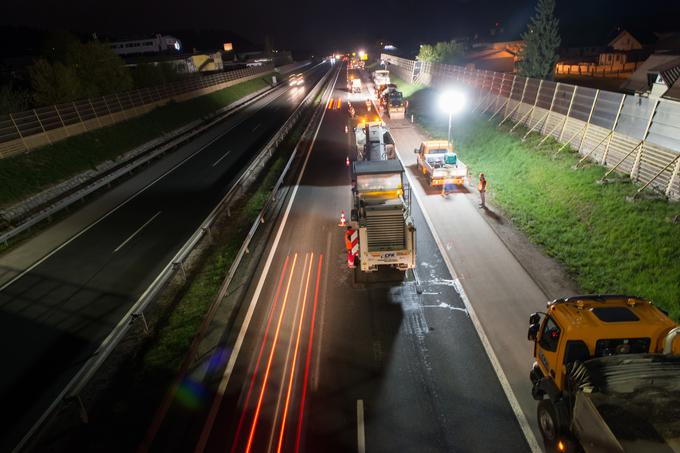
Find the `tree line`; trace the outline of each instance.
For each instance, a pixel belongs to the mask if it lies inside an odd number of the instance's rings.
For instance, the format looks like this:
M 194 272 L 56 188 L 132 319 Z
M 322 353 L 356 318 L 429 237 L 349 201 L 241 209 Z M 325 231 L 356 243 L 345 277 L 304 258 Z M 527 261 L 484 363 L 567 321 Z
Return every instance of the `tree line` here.
M 558 60 L 558 49 L 561 43 L 559 31 L 559 21 L 555 16 L 555 0 L 538 0 L 534 16 L 530 19 L 526 31 L 521 35 L 523 46 L 517 57 L 517 73 L 522 76 L 549 80 L 553 78 L 554 67 Z M 453 40 L 421 45 L 417 57 L 419 61 L 453 64 L 460 63 L 465 54 L 465 46 L 459 42 Z
M 97 97 L 132 89 L 161 84 L 176 80 L 181 77 L 174 65 L 167 63 L 141 63 L 133 67 L 126 66 L 125 61 L 106 44 L 97 40 L 83 42 L 70 33 L 57 32 L 52 34 L 45 40 L 39 57 L 28 67 L 26 76 L 22 83 L 10 82 L 0 85 L 0 113 L 10 113 L 37 107 L 74 101 L 78 99 Z

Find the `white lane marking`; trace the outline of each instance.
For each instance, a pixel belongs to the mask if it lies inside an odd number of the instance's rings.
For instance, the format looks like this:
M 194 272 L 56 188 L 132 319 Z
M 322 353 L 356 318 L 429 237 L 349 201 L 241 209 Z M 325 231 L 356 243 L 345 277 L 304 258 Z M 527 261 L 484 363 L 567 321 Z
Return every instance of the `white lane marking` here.
M 467 310 L 467 312 L 476 330 L 488 357 L 517 420 L 530 448 L 533 453 L 542 453 L 542 449 L 539 444 L 506 376 L 495 353 L 480 321 L 463 288 L 462 284 L 455 271 L 452 263 L 447 253 L 447 250 L 438 235 L 430 218 L 421 201 L 417 191 L 413 191 L 414 197 L 427 224 L 448 269 L 453 279 L 452 283 L 459 294 Z M 415 183 L 409 171 L 405 172 L 411 187 L 415 187 Z M 406 169 L 406 165 L 402 160 L 398 151 L 397 156 Z M 444 284 L 448 284 L 449 280 L 446 280 Z
M 255 132 L 261 125 L 261 123 L 258 123 L 252 130 L 252 132 Z
M 365 433 L 364 410 L 364 403 L 362 399 L 358 399 L 356 407 L 357 413 L 357 453 L 365 453 Z
M 231 150 L 229 150 L 225 152 L 218 160 L 214 162 L 211 166 L 214 167 L 217 165 L 226 157 L 231 153 Z
M 325 271 L 324 274 L 323 286 L 324 290 L 321 294 L 320 307 L 320 312 L 318 324 L 319 331 L 317 338 L 316 358 L 314 368 L 312 387 L 314 391 L 317 391 L 318 387 L 320 372 L 321 358 L 320 360 L 323 342 L 324 330 L 324 325 L 326 302 L 326 290 L 328 287 L 328 280 L 329 272 Z M 327 235 L 326 248 L 326 256 L 331 257 L 331 231 L 329 231 Z M 323 264 L 324 266 L 328 267 L 328 258 Z
M 225 131 L 220 133 L 193 153 L 159 176 L 147 185 L 143 187 L 131 196 L 116 206 L 114 208 L 67 240 L 0 287 L 0 293 L 62 249 L 127 204 L 178 168 L 218 140 L 227 134 L 232 130 L 264 108 L 269 103 L 266 103 L 243 117 Z M 240 110 L 231 114 L 246 113 L 248 108 L 254 107 L 269 96 L 265 96 Z M 282 96 L 287 90 L 283 90 L 269 102 L 270 103 Z
M 278 423 L 280 407 L 285 386 L 286 377 L 288 374 L 288 367 L 290 363 L 290 355 L 293 345 L 293 338 L 295 331 L 292 327 L 297 324 L 299 310 L 301 306 L 300 301 L 302 296 L 302 292 L 304 288 L 304 283 L 309 256 L 309 254 L 305 254 L 305 259 L 301 275 L 296 305 L 290 331 L 290 337 L 285 359 L 283 372 L 281 376 L 281 380 L 274 415 L 274 419 L 271 425 L 270 435 L 266 452 L 271 453 L 275 434 L 279 427 Z M 291 373 L 295 373 L 295 369 L 291 369 Z M 310 261 L 309 266 L 313 265 Z
M 239 354 L 261 292 L 265 282 L 268 278 L 268 273 L 281 238 L 301 181 L 306 169 L 307 164 L 325 116 L 326 109 L 324 109 L 320 120 L 308 148 L 306 156 L 287 205 L 281 222 L 264 266 L 254 293 L 249 303 L 249 305 L 236 341 L 228 362 L 219 384 L 217 393 L 218 397 L 224 394 L 234 370 L 235 364 Z M 198 453 L 204 451 L 212 427 L 212 423 L 206 423 L 204 427 L 194 452 Z M 216 397 L 207 417 L 214 420 L 219 405 L 215 405 Z M 339 74 L 338 70 L 332 86 L 335 87 Z
M 113 253 L 115 253 L 121 249 L 140 232 L 157 217 L 162 213 L 162 211 L 158 211 L 157 213 L 148 220 L 134 232 L 126 239 L 115 249 L 114 249 Z

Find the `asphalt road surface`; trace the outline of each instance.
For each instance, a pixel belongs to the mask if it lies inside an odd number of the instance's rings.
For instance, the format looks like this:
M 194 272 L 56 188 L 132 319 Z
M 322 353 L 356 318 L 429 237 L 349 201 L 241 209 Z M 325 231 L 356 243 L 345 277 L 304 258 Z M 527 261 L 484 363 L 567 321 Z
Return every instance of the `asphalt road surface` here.
M 383 274 L 369 283 L 347 267 L 342 228 L 337 227 L 340 210 L 350 210 L 350 175 L 344 159 L 354 157 L 349 134 L 344 133 L 348 110 L 328 107 L 298 184 L 289 201 L 289 210 L 282 217 L 246 298 L 235 329 L 224 337 L 224 349 L 231 352 L 229 363 L 212 375 L 213 401 L 171 442 L 157 441 L 154 451 L 264 452 L 283 451 L 335 452 L 522 452 L 530 450 L 443 260 L 415 202 L 411 210 L 417 229 L 418 266 L 416 270 L 423 292 L 418 295 L 414 274 Z M 344 70 L 331 97 L 347 101 Z
M 0 346 L 3 358 L 3 370 L 0 374 L 0 400 L 3 406 L 0 421 L 0 451 L 10 450 L 56 396 L 185 242 L 229 189 L 238 172 L 274 134 L 304 97 L 307 91 L 330 67 L 325 64 L 308 73 L 305 88 L 282 87 L 185 146 L 194 149 L 193 154 L 164 176 L 109 213 L 16 279 L 0 289 Z

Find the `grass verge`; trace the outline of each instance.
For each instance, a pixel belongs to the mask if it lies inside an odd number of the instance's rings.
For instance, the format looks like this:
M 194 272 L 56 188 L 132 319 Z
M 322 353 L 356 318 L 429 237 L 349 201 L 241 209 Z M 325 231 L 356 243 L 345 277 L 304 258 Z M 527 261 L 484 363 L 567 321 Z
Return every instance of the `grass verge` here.
M 245 82 L 180 103 L 172 102 L 141 116 L 106 127 L 72 137 L 27 153 L 0 160 L 0 207 L 4 207 L 36 193 L 79 173 L 95 167 L 102 162 L 115 158 L 150 140 L 230 104 L 247 95 L 269 86 L 267 75 Z
M 475 175 L 483 170 L 489 182 L 489 195 L 518 228 L 550 255 L 563 263 L 584 291 L 590 293 L 626 293 L 649 298 L 669 312 L 676 321 L 680 319 L 680 225 L 672 222 L 680 212 L 680 203 L 651 198 L 629 202 L 627 198 L 638 189 L 624 177 L 617 177 L 615 183 L 600 185 L 596 183 L 607 170 L 595 164 L 576 171 L 572 169 L 580 157 L 576 152 L 565 150 L 556 158 L 551 157 L 561 145 L 550 138 L 540 149 L 536 148 L 541 136 L 533 133 L 524 143 L 519 139 L 527 129 L 510 135 L 507 127 L 499 129 L 482 116 L 472 115 L 453 122 L 453 135 L 462 159 Z M 437 113 L 434 89 L 414 90 L 410 97 L 410 106 L 419 124 L 432 136 L 445 138 L 447 133 L 447 119 Z M 396 81 L 405 92 L 410 87 L 402 81 Z

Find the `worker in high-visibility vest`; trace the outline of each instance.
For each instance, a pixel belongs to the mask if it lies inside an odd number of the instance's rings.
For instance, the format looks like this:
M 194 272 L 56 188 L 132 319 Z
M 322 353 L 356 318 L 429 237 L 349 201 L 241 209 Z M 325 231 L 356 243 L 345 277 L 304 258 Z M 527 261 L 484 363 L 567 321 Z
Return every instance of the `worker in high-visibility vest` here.
M 480 208 L 482 208 L 486 209 L 485 201 L 485 197 L 487 186 L 487 181 L 485 176 L 484 173 L 480 173 L 479 178 L 478 189 L 480 196 Z
M 347 229 L 345 235 L 345 244 L 347 252 L 348 267 L 353 268 L 355 267 L 355 256 L 352 250 L 353 246 L 352 241 L 352 235 L 356 232 L 351 226 L 347 226 Z

